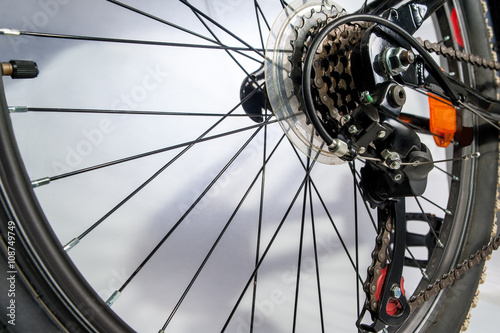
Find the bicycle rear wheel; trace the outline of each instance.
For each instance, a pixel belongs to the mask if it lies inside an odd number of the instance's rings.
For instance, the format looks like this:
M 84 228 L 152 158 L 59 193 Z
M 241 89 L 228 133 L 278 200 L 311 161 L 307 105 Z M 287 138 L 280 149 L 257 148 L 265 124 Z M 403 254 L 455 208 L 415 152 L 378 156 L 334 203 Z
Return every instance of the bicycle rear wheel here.
M 5 3 L 5 28 L 48 33 L 1 38 L 6 56 L 36 59 L 41 71 L 36 80 L 5 82 L 8 104 L 28 106 L 9 109 L 2 101 L 1 143 L 2 235 L 8 244 L 9 221 L 15 222 L 17 267 L 50 320 L 59 330 L 99 332 L 204 331 L 353 331 L 364 301 L 363 284 L 376 235 L 376 212 L 364 202 L 359 189 L 361 162 L 333 166 L 314 162 L 314 153 L 304 154 L 290 144 L 270 111 L 249 116 L 241 106 L 243 100 L 266 104 L 257 87 L 241 97 L 241 83 L 263 87 L 262 78 L 255 73 L 264 62 L 265 41 L 271 24 L 283 8 L 284 2 L 270 3 L 227 1 L 167 4 L 139 2 L 125 6 L 116 1 L 79 3 L 56 1 L 34 2 L 27 13 L 13 1 Z M 404 273 L 406 293 L 417 293 L 490 240 L 497 189 L 498 133 L 490 125 L 462 110 L 463 123 L 472 130 L 472 144 L 432 150 L 435 160 L 481 152 L 480 160 L 456 161 L 431 173 L 428 188 L 422 198 L 408 199 L 406 211 L 420 217 L 408 222 L 412 233 L 431 238 L 432 246 L 409 247 Z M 457 331 L 462 327 L 483 269 L 479 267 L 412 314 L 399 331 Z M 489 37 L 479 2 L 448 2 L 436 15 L 434 36 L 424 38 L 439 40 L 449 35 L 448 45 L 459 48 L 458 27 L 464 40 L 464 50 L 483 56 L 491 56 Z M 492 72 L 443 60 L 442 66 L 482 92 L 496 97 L 495 76 Z M 440 218 L 435 232 L 445 247 L 439 248 L 432 232 L 418 220 L 430 214 Z M 428 106 L 416 92 L 404 110 L 418 115 Z M 293 6 L 285 9 L 290 17 L 303 18 Z M 432 148 L 432 135 L 421 135 Z M 32 331 L 40 324 L 25 322 Z M 452 13 L 457 15 L 459 27 L 453 23 Z M 95 37 L 76 41 L 82 35 Z M 425 106 L 410 110 L 410 104 Z

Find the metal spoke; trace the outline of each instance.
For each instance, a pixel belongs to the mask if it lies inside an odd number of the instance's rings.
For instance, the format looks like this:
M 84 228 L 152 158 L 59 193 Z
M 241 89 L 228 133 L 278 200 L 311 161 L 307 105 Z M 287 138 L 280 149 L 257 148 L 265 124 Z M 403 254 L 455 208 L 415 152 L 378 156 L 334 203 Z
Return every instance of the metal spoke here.
M 217 135 L 200 137 L 194 140 L 185 142 L 171 146 L 143 153 L 101 164 L 85 168 L 59 175 L 40 179 L 32 181 L 32 185 L 36 187 L 49 184 L 50 182 L 92 171 L 142 158 L 169 151 L 191 146 L 195 144 L 201 143 L 229 136 L 254 129 L 260 129 L 263 127 L 277 122 L 277 120 L 267 120 L 265 122 L 218 134 Z
M 268 137 L 267 126 L 264 130 L 263 159 L 263 165 L 261 181 L 259 208 L 259 213 L 257 233 L 255 261 L 255 267 L 257 267 L 260 255 L 261 241 L 263 219 L 266 178 L 266 174 L 267 144 Z M 252 297 L 251 313 L 250 322 L 250 333 L 253 333 L 255 316 L 256 304 L 257 289 L 258 277 L 258 271 L 257 271 L 254 278 Z M 286 137 L 282 135 L 282 139 L 280 141 Z M 266 111 L 266 117 L 267 115 L 267 109 Z
M 264 22 L 266 25 L 268 30 L 272 30 L 257 0 L 254 0 L 254 4 L 255 10 L 256 20 L 258 27 L 259 37 L 261 41 L 262 50 L 263 49 L 265 49 L 265 44 L 263 34 L 260 17 L 264 20 Z
M 264 56 L 262 52 L 256 49 L 252 46 L 226 28 L 210 17 L 192 5 L 186 0 L 179 0 L 180 2 L 184 4 L 188 7 L 195 12 L 199 14 L 213 24 L 223 31 L 230 35 L 232 37 L 237 40 L 244 45 L 250 50 L 254 51 L 256 53 L 260 56 L 264 58 Z
M 331 215 L 327 206 L 315 184 L 311 178 L 310 181 L 312 185 L 316 195 L 320 201 L 321 204 L 337 236 L 355 272 L 356 270 L 356 266 L 354 261 L 348 249 L 346 244 L 343 239 Z M 307 169 L 301 158 L 301 156 L 292 142 L 289 142 L 296 155 L 301 163 L 304 170 L 308 170 Z M 363 282 L 361 276 L 358 274 L 358 278 L 361 283 Z
M 32 185 L 35 187 L 46 185 L 54 181 L 96 170 L 142 158 L 169 151 L 185 147 L 194 144 L 208 141 L 235 134 L 277 122 L 277 120 L 269 120 L 269 117 L 268 120 L 260 124 L 249 126 L 235 130 L 222 133 L 208 137 L 206 135 L 209 133 L 205 133 L 200 137 L 194 140 L 147 152 L 138 154 L 108 162 L 77 170 L 63 174 L 44 178 L 32 181 Z M 255 90 L 247 96 L 220 119 L 210 128 L 210 131 L 232 114 L 242 104 L 252 97 L 257 90 Z
M 81 113 L 104 114 L 133 115 L 144 115 L 179 116 L 202 117 L 222 117 L 227 115 L 227 117 L 243 117 L 248 118 L 248 114 L 236 114 L 214 113 L 174 111 L 152 111 L 122 110 L 100 109 L 89 109 L 67 108 L 53 108 L 31 107 L 24 107 L 15 106 L 9 107 L 9 111 L 13 113 L 28 112 L 53 113 Z
M 308 183 L 309 189 L 309 199 L 310 213 L 312 234 L 313 246 L 315 263 L 316 283 L 317 285 L 318 301 L 320 316 L 320 320 L 322 332 L 323 333 L 325 332 L 324 319 L 322 298 L 320 277 L 319 264 L 316 233 L 315 227 L 314 210 L 312 195 L 312 185 L 310 179 Z
M 355 233 L 355 249 L 356 271 L 356 275 L 359 276 L 359 230 L 358 207 L 358 199 L 357 186 L 358 186 L 356 177 L 353 174 L 353 186 L 354 192 L 353 190 L 354 209 L 355 217 L 354 215 Z M 357 313 L 360 314 L 360 284 L 357 280 L 356 287 Z M 350 164 L 351 171 L 356 168 L 355 161 Z
M 0 29 L 0 34 L 6 34 L 5 31 L 14 31 L 7 34 L 11 35 L 18 35 L 35 37 L 76 40 L 100 42 L 121 43 L 130 44 L 173 47 L 207 49 L 226 50 L 239 51 L 251 51 L 258 52 L 263 51 L 247 47 L 234 47 L 222 45 L 209 45 L 201 44 L 183 43 L 159 41 L 145 40 L 103 37 L 80 35 L 73 35 L 39 32 L 12 30 L 14 29 Z
M 202 39 L 218 45 L 222 45 L 221 43 L 210 38 L 178 25 L 161 18 L 150 13 L 141 10 L 136 7 L 131 6 L 119 1 L 113 0 L 106 0 L 106 1 L 128 10 L 156 21 L 174 28 L 192 35 Z
M 315 162 L 314 160 L 310 168 L 306 171 L 306 175 L 302 181 L 283 217 L 270 240 L 265 249 L 258 263 L 244 287 L 240 295 L 226 321 L 220 333 L 225 332 L 229 324 L 244 296 L 249 286 L 253 282 L 254 277 L 267 255 L 278 235 L 294 205 L 302 190 L 306 183 L 311 170 L 314 166 Z
M 436 165 L 434 165 L 434 168 L 449 176 L 454 181 L 459 181 L 460 179 L 460 178 L 456 176 L 449 172 L 448 172 L 441 168 Z
M 222 44 L 220 40 L 217 36 L 200 15 L 196 10 L 190 9 L 192 10 L 194 14 L 202 24 L 213 37 L 217 42 L 218 44 Z M 249 79 L 250 78 L 257 86 L 258 84 L 253 77 L 244 67 L 231 53 L 228 49 L 226 52 L 233 61 L 246 75 Z
M 436 232 L 430 222 L 420 202 L 417 197 L 414 197 L 415 200 L 417 204 L 429 227 L 432 234 L 436 241 L 436 245 L 439 247 L 443 248 L 444 246 L 443 244 L 436 233 Z
M 197 143 L 200 141 L 196 140 L 188 145 L 179 153 L 155 173 L 138 187 L 124 199 L 109 211 L 102 217 L 96 222 L 88 228 L 81 234 L 77 237 L 73 239 L 64 246 L 64 250 L 68 251 L 75 247 L 86 236 L 101 224 L 115 212 L 144 188 L 181 157 Z M 197 138 L 201 140 L 218 125 L 222 122 L 223 118 L 213 125 L 201 135 Z M 261 130 L 262 126 L 259 126 L 256 132 L 253 134 L 254 136 Z
M 277 149 L 282 142 L 285 136 L 283 135 L 272 151 L 267 159 L 265 160 L 263 165 L 258 172 L 230 217 L 207 254 L 193 277 L 186 288 L 181 297 L 172 311 L 162 328 L 159 332 L 164 332 L 164 331 L 170 323 L 174 316 L 177 311 L 197 279 L 203 269 L 213 253 L 217 246 L 229 227 L 251 191 L 259 178 L 259 177 L 263 177 L 263 173 L 265 169 L 265 166 L 274 154 Z
M 301 222 L 301 226 L 299 239 L 299 243 L 297 263 L 297 269 L 295 291 L 294 310 L 292 332 L 295 333 L 296 329 L 297 318 L 299 298 L 301 272 L 303 248 L 305 222 L 307 201 L 308 195 L 308 186 L 304 186 L 304 190 L 302 207 Z M 308 155 L 306 169 L 309 170 L 310 166 L 310 158 Z M 309 184 L 310 177 L 308 173 L 306 180 L 307 184 Z
M 423 199 L 433 205 L 441 210 L 447 215 L 453 215 L 453 213 L 447 209 L 440 206 L 431 200 L 423 196 L 419 196 Z
M 182 216 L 174 225 L 169 231 L 151 251 L 132 274 L 116 292 L 112 295 L 108 301 L 108 305 L 112 305 L 116 299 L 116 295 L 120 295 L 123 291 L 149 261 L 152 258 L 165 242 L 182 223 L 198 204 L 201 201 L 214 185 L 227 170 L 241 154 L 244 150 L 252 141 L 260 131 L 262 128 L 257 129 L 236 153 L 214 178 L 210 183 L 187 210 Z
M 428 275 L 427 275 L 425 271 L 421 266 L 418 261 L 408 247 L 406 245 L 406 250 L 409 254 L 412 259 L 421 272 L 421 273 L 424 278 L 425 279 L 429 281 L 430 280 Z
M 205 40 L 220 46 L 226 46 L 219 41 L 221 40 L 213 40 L 206 36 L 200 34 L 188 29 L 161 18 L 150 13 L 148 13 L 137 8 L 115 0 L 105 0 L 114 4 L 143 16 L 174 28 L 187 33 Z M 261 61 L 258 60 L 240 51 L 235 51 L 242 55 L 255 61 L 260 63 Z
M 359 194 L 362 195 L 362 192 L 361 187 L 359 183 L 358 178 L 361 179 L 361 176 L 356 169 L 351 166 L 351 170 L 356 186 L 356 188 Z M 375 231 L 379 230 L 378 229 L 377 224 L 371 210 L 368 206 L 368 205 L 367 201 L 363 200 L 363 203 L 365 207 L 365 209 L 369 216 Z

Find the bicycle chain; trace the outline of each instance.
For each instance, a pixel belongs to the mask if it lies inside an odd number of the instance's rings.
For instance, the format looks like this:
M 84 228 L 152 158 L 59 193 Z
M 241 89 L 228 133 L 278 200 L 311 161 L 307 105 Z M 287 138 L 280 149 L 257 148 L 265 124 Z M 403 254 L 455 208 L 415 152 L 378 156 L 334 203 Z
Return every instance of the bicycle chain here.
M 409 302 L 411 312 L 436 295 L 441 291 L 452 285 L 454 281 L 459 279 L 474 267 L 479 265 L 489 259 L 492 252 L 500 247 L 500 236 L 496 236 L 486 245 L 469 256 L 469 258 L 464 260 L 448 273 L 443 275 L 441 278 L 428 285 L 426 289 L 421 291 L 417 294 L 410 297 Z M 432 52 L 454 60 L 497 71 L 500 71 L 500 62 L 485 58 L 475 55 L 466 53 L 446 46 L 441 43 L 434 43 L 427 40 L 423 40 L 419 37 L 415 38 L 428 52 Z
M 409 300 L 410 307 L 412 312 L 426 301 L 437 295 L 441 291 L 445 289 L 463 276 L 474 267 L 480 265 L 483 261 L 487 260 L 494 250 L 497 250 L 500 246 L 500 236 L 498 236 L 493 239 L 485 246 L 478 250 L 467 259 L 466 259 L 447 274 L 444 274 L 441 279 L 437 279 L 434 283 L 428 285 L 427 289 L 421 291 L 416 295 L 412 296 Z
M 365 302 L 365 308 L 374 316 L 378 310 L 379 302 L 377 298 L 378 285 L 380 277 L 382 276 L 382 270 L 386 268 L 388 264 L 387 259 L 389 255 L 388 251 L 390 243 L 390 234 L 393 229 L 393 227 L 390 221 L 379 221 L 379 232 L 376 238 L 376 243 L 375 248 L 372 253 L 372 263 L 368 268 L 368 273 L 364 285 L 364 290 L 367 295 L 367 298 Z
M 497 71 L 500 71 L 500 62 L 494 61 L 493 59 L 489 59 L 457 50 L 451 47 L 447 47 L 441 43 L 434 43 L 428 40 L 423 40 L 419 37 L 415 38 L 428 52 L 432 52 L 454 60 L 471 64 L 477 66 Z
M 410 297 L 408 301 L 411 313 L 445 289 L 450 286 L 457 280 L 464 276 L 470 270 L 474 267 L 479 265 L 488 259 L 494 250 L 497 250 L 500 246 L 500 236 L 496 236 L 487 244 L 464 260 L 448 273 L 428 285 L 425 289 Z M 365 303 L 365 307 L 372 315 L 373 319 L 375 318 L 379 307 L 377 296 L 382 269 L 387 267 L 388 250 L 390 241 L 390 234 L 393 226 L 387 221 L 379 221 L 379 231 L 376 241 L 375 249 L 372 253 L 372 263 L 369 267 L 367 277 L 364 284 L 364 290 L 367 295 L 367 299 Z M 467 63 L 496 71 L 500 71 L 500 62 L 474 55 L 469 54 L 443 45 L 439 43 L 434 43 L 417 37 L 416 39 L 428 52 L 432 52 L 454 60 Z
M 349 55 L 361 38 L 368 26 L 360 22 L 353 24 L 346 24 L 333 31 L 323 42 L 317 51 L 313 65 L 314 71 L 314 84 L 317 94 L 316 103 L 320 106 L 325 106 L 329 113 L 322 112 L 325 121 L 329 119 L 334 119 L 338 122 L 351 110 L 358 106 L 359 96 L 351 71 L 351 60 Z M 393 227 L 390 218 L 385 221 L 379 221 L 379 229 L 374 250 L 372 252 L 372 262 L 368 269 L 367 277 L 363 285 L 367 298 L 364 306 L 372 315 L 374 319 L 378 313 L 381 284 L 386 281 L 380 281 L 384 271 L 390 264 L 389 259 L 389 250 L 391 234 Z M 342 14 L 333 6 L 327 9 L 323 7 L 318 13 L 313 11 L 309 17 L 303 17 L 303 25 L 296 28 L 296 39 L 291 41 L 294 52 L 290 60 L 292 66 L 291 77 L 294 84 L 294 93 L 298 98 L 302 107 L 301 88 L 302 62 L 310 42 L 328 22 Z M 449 272 L 428 285 L 426 289 L 410 297 L 408 303 L 412 312 L 466 274 L 472 268 L 479 265 L 489 257 L 493 251 L 500 247 L 500 237 L 499 235 Z M 500 71 L 500 62 L 463 52 L 446 46 L 441 43 L 434 43 L 417 37 L 417 41 L 428 51 L 462 62 L 493 70 Z

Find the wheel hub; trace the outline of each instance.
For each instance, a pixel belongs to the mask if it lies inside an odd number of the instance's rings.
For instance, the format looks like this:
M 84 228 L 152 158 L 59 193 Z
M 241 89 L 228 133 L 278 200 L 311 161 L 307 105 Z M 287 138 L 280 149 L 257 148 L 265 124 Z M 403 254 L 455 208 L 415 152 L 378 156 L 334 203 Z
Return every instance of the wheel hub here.
M 431 154 L 413 130 L 397 119 L 406 100 L 404 88 L 397 83 L 397 76 L 408 71 L 417 71 L 420 67 L 410 49 L 403 49 L 404 43 L 386 34 L 377 26 L 371 29 L 369 17 L 364 23 L 350 18 L 342 8 L 332 2 L 326 3 L 296 1 L 286 8 L 273 26 L 268 43 L 265 66 L 265 78 L 269 101 L 273 111 L 292 143 L 311 158 L 326 164 L 341 164 L 354 159 L 359 155 L 368 160 L 362 171 L 361 185 L 366 200 L 373 206 L 382 207 L 392 198 L 420 195 L 425 190 L 428 174 L 433 167 Z M 371 86 L 363 82 L 372 76 L 377 78 L 376 83 Z M 392 64 L 394 56 L 399 64 Z M 391 64 L 389 72 L 384 64 Z M 373 93 L 374 100 L 368 91 Z

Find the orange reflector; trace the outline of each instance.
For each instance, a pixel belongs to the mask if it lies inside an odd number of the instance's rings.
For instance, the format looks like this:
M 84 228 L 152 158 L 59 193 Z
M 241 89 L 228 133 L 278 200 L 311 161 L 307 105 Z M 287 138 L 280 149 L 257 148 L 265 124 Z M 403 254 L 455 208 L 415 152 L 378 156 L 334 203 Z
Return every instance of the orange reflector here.
M 451 142 L 456 131 L 456 111 L 454 107 L 449 105 L 449 102 L 437 96 L 429 94 L 428 101 L 429 99 L 430 121 L 430 131 L 435 134 L 434 139 L 436 144 L 440 147 L 447 147 Z

